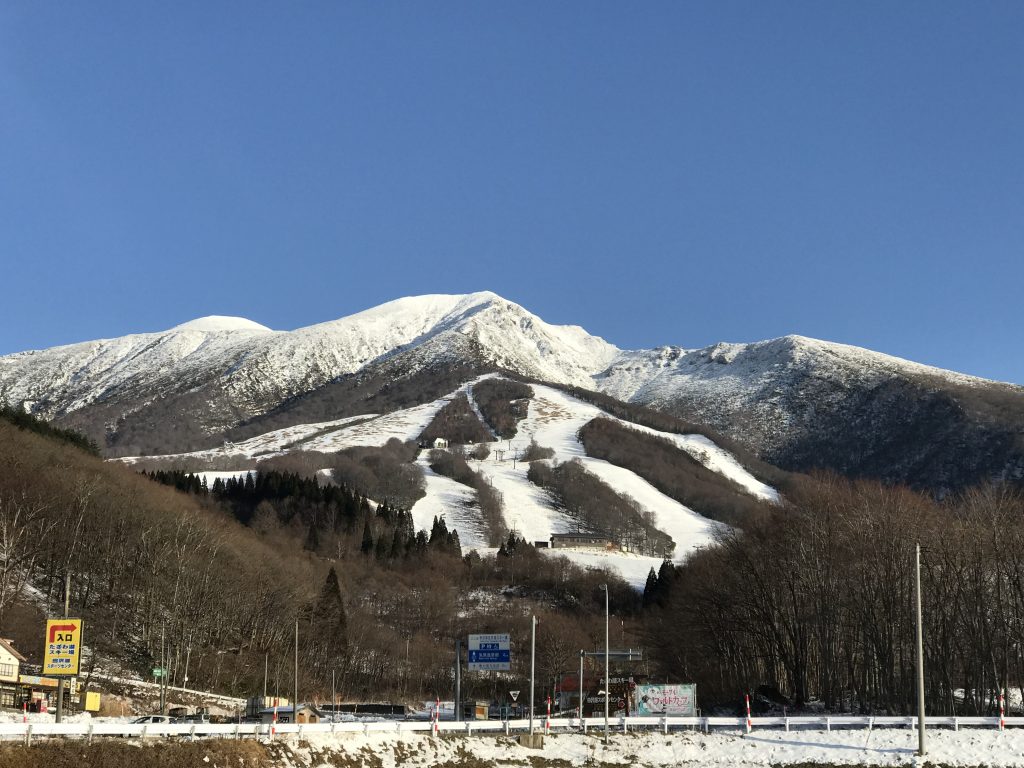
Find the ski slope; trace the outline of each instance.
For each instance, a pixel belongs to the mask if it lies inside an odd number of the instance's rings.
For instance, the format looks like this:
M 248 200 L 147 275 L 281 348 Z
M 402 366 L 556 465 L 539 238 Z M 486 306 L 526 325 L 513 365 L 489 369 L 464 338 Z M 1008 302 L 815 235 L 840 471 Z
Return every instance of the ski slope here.
M 514 439 L 489 441 L 490 456 L 484 460 L 470 460 L 470 466 L 501 494 L 506 527 L 530 542 L 548 541 L 553 534 L 580 530 L 575 520 L 559 508 L 550 493 L 528 481 L 528 464 L 518 460 L 532 441 L 555 452 L 550 462 L 580 461 L 584 469 L 617 491 L 632 498 L 676 544 L 674 556 L 678 561 L 713 542 L 722 525 L 671 498 L 628 469 L 588 456 L 578 436 L 580 428 L 597 417 L 612 419 L 625 426 L 668 441 L 758 499 L 778 501 L 778 492 L 754 478 L 731 454 L 704 436 L 668 434 L 619 419 L 554 387 L 534 384 L 528 411 Z M 391 439 L 415 440 L 443 406 L 460 393 L 466 393 L 476 414 L 480 412 L 472 398 L 472 386 L 497 374 L 484 375 L 432 402 L 387 414 L 369 414 L 272 431 L 246 441 L 212 450 L 173 456 L 182 464 L 235 457 L 252 461 L 300 450 L 328 453 L 359 446 L 381 446 Z M 443 518 L 449 528 L 458 531 L 463 548 L 485 550 L 489 543 L 474 489 L 433 472 L 426 450 L 416 459 L 425 479 L 425 495 L 411 509 L 416 528 L 429 530 L 435 517 Z M 549 556 L 563 556 L 586 568 L 612 568 L 640 589 L 650 569 L 660 567 L 660 558 L 600 549 L 541 550 Z M 238 475 L 238 471 L 203 473 L 211 484 L 216 477 Z

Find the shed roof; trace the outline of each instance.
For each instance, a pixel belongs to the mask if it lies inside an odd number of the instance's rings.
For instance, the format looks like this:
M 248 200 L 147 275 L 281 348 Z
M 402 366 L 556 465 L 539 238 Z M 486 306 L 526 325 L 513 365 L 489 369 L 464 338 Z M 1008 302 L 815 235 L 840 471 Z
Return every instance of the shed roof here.
M 28 661 L 13 645 L 12 641 L 8 639 L 0 638 L 0 647 L 2 647 L 14 656 L 21 662 Z

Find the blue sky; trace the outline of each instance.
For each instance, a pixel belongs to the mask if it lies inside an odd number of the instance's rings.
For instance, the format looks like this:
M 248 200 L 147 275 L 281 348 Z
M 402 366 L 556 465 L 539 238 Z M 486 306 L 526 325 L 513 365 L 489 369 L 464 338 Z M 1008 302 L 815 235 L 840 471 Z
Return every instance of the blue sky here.
M 1024 4 L 1017 2 L 787 2 L 252 3 L 2 3 L 0 14 L 0 353 L 159 329 L 205 314 L 241 315 L 281 330 L 333 319 L 399 296 L 493 290 L 552 322 L 578 324 L 622 347 L 749 341 L 792 333 L 850 343 L 965 372 L 1024 384 L 1024 310 Z

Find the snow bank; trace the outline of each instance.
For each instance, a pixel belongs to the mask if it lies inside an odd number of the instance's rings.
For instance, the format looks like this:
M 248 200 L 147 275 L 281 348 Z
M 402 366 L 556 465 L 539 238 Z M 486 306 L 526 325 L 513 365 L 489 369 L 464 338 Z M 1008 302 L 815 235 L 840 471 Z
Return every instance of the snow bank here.
M 426 735 L 362 734 L 304 736 L 309 746 L 300 748 L 293 739 L 293 750 L 306 756 L 318 753 L 313 765 L 335 764 L 339 754 L 358 760 L 374 754 L 382 768 L 396 768 L 400 763 L 420 766 L 499 765 L 506 766 L 583 765 L 682 766 L 729 766 L 737 768 L 800 764 L 899 766 L 929 764 L 955 766 L 1024 766 L 1024 731 L 962 730 L 928 730 L 928 751 L 924 762 L 916 758 L 917 734 L 909 729 L 829 731 L 756 731 L 750 735 L 734 732 L 715 732 L 709 735 L 693 732 L 613 734 L 610 745 L 605 747 L 601 733 L 547 735 L 543 751 L 519 747 L 514 738 L 445 736 L 434 740 Z

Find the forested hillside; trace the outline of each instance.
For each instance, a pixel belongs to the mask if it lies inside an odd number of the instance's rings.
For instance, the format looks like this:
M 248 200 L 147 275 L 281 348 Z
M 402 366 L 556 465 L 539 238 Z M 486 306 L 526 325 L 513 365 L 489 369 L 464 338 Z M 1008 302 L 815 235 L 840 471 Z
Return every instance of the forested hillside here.
M 412 531 L 409 514 L 384 502 L 373 510 L 357 492 L 286 472 L 265 472 L 260 479 L 204 486 L 197 478 L 168 472 L 155 479 L 88 454 L 66 442 L 0 422 L 0 527 L 7 543 L 0 569 L 0 633 L 21 614 L 15 608 L 33 599 L 53 613 L 60 603 L 64 573 L 71 573 L 71 612 L 86 619 L 92 664 L 122 666 L 145 674 L 154 664 L 163 630 L 170 650 L 172 683 L 179 684 L 185 673 L 196 686 L 242 695 L 261 689 L 265 654 L 270 660 L 271 684 L 290 691 L 293 622 L 300 621 L 301 685 L 323 696 L 335 671 L 340 691 L 351 697 L 420 699 L 450 690 L 453 639 L 472 631 L 510 631 L 520 649 L 528 642 L 530 613 L 535 611 L 561 632 L 538 637 L 538 653 L 551 679 L 581 646 L 595 643 L 604 606 L 599 583 L 612 583 L 613 610 L 630 615 L 639 602 L 635 593 L 611 574 L 584 571 L 559 559 L 544 557 L 512 538 L 496 557 L 461 552 L 456 538 L 438 521 L 432 531 Z
M 1024 622 L 1024 496 L 1008 488 L 979 488 L 941 504 L 907 489 L 822 475 L 793 484 L 787 503 L 748 518 L 744 531 L 733 530 L 677 568 L 667 568 L 649 578 L 645 597 L 647 637 L 666 673 L 697 682 L 710 700 L 736 700 L 736 692 L 758 690 L 781 705 L 780 694 L 798 709 L 817 699 L 827 711 L 905 714 L 913 710 L 915 700 L 914 546 L 921 542 L 927 708 L 930 714 L 994 714 L 998 688 L 1024 689 L 1024 648 L 1018 633 Z

